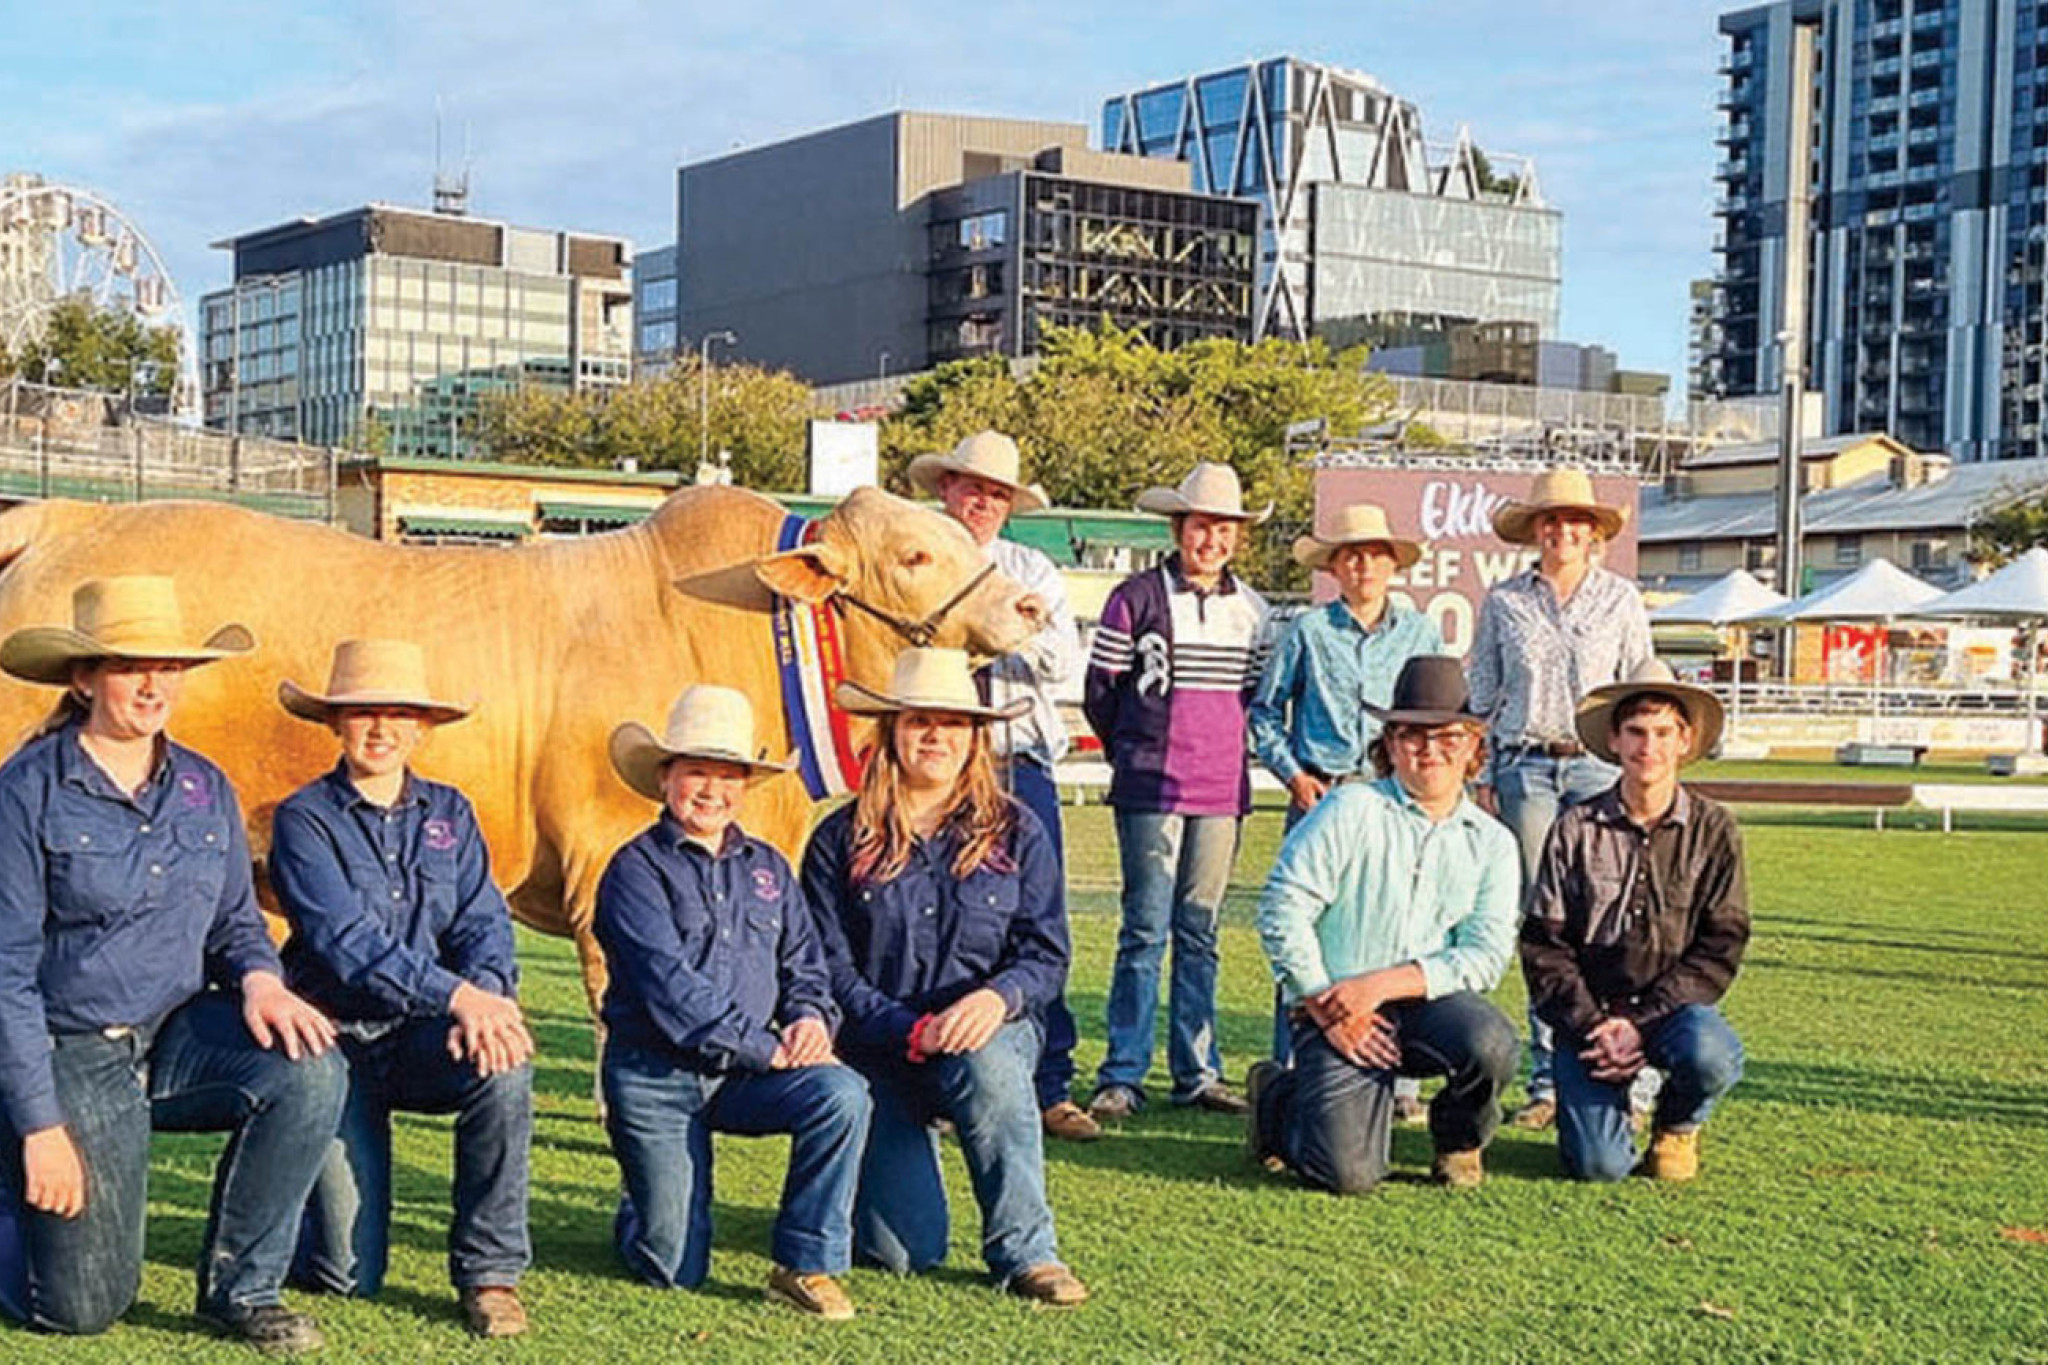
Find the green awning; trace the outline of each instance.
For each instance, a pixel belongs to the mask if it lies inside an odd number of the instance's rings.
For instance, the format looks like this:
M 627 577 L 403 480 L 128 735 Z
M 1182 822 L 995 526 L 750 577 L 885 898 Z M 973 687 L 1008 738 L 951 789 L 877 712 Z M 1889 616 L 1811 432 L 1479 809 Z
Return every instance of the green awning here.
M 400 534 L 424 537 L 482 539 L 514 541 L 524 540 L 531 530 L 525 522 L 441 516 L 402 515 L 399 519 Z
M 1169 550 L 1173 548 L 1171 524 L 1167 519 L 1138 514 L 1123 515 L 1079 514 L 1070 518 L 1072 539 L 1084 545 L 1122 547 L 1144 550 Z
M 1004 527 L 1004 538 L 1042 552 L 1057 565 L 1073 566 L 1079 562 L 1069 530 L 1070 519 L 1063 516 L 1011 517 Z
M 603 503 L 567 502 L 542 499 L 538 505 L 542 521 L 571 521 L 610 526 L 634 525 L 646 519 L 653 508 L 649 507 Z

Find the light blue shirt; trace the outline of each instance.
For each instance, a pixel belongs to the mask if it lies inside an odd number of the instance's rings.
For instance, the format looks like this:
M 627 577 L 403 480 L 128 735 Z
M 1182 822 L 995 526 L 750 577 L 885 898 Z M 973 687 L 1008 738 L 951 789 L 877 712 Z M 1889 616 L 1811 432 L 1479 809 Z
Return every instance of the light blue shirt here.
M 1485 992 L 1499 982 L 1516 947 L 1521 893 L 1519 848 L 1508 829 L 1465 798 L 1443 821 L 1432 821 L 1393 777 L 1335 787 L 1288 835 L 1266 883 L 1257 914 L 1258 931 L 1276 979 L 1291 1002 L 1320 992 L 1336 980 L 1411 962 L 1422 969 L 1429 1000 L 1462 990 Z
M 1409 657 L 1446 653 L 1439 630 L 1429 616 L 1388 603 L 1379 624 L 1369 632 L 1339 599 L 1298 616 L 1283 634 L 1251 700 L 1249 722 L 1254 748 L 1263 764 L 1284 783 L 1308 767 L 1330 778 L 1371 770 L 1365 753 L 1380 723 L 1363 709 L 1366 703 L 1386 707 L 1399 673 Z

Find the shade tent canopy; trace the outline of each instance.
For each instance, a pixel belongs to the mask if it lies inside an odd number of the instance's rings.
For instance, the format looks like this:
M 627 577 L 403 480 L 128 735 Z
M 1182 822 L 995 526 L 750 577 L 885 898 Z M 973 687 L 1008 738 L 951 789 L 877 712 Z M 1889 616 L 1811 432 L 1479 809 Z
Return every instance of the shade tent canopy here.
M 2034 547 L 1984 579 L 1930 602 L 1917 611 L 1917 615 L 1947 618 L 1969 618 L 2005 622 L 2048 621 L 2048 548 Z
M 1648 614 L 1652 624 L 1721 626 L 1742 620 L 1754 613 L 1785 603 L 1788 599 L 1760 582 L 1745 570 L 1738 568 L 1701 590 L 1657 608 Z
M 1942 590 L 1897 568 L 1888 559 L 1874 559 L 1855 573 L 1798 598 L 1748 614 L 1740 619 L 1743 624 L 1766 624 L 1805 621 L 1885 621 L 1921 617 L 1923 607 L 1944 595 Z

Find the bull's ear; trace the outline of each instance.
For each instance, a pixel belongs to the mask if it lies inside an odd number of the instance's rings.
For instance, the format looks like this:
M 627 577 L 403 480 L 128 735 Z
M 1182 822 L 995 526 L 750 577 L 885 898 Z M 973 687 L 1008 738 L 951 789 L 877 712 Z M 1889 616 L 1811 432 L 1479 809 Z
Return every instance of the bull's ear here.
M 851 585 L 853 567 L 851 555 L 839 545 L 821 541 L 764 557 L 755 563 L 755 576 L 772 591 L 783 596 L 808 603 L 821 603 Z

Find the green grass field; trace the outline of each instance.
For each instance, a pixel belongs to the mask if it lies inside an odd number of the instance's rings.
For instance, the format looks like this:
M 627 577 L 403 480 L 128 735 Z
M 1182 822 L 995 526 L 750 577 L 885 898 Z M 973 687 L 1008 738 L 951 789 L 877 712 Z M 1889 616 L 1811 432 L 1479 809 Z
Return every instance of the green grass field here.
M 462 1333 L 444 1273 L 449 1128 L 443 1121 L 400 1118 L 400 1182 L 390 1286 L 378 1304 L 314 1300 L 334 1361 L 549 1360 L 1338 1360 L 1380 1358 L 1456 1361 L 2048 1361 L 2048 897 L 2041 890 L 2048 843 L 2034 833 L 1920 833 L 1758 822 L 1749 832 L 1757 932 L 1727 1008 L 1749 1051 L 1748 1075 L 1707 1130 L 1704 1177 L 1693 1187 L 1577 1187 L 1560 1179 L 1549 1136 L 1502 1132 L 1483 1189 L 1455 1195 L 1426 1184 L 1427 1136 L 1397 1132 L 1397 1175 L 1372 1196 L 1339 1201 L 1248 1169 L 1237 1124 L 1221 1118 L 1158 1111 L 1094 1146 L 1051 1148 L 1048 1172 L 1064 1253 L 1096 1293 L 1078 1312 L 1039 1311 L 998 1294 L 980 1280 L 975 1217 L 955 1151 L 947 1151 L 957 1216 L 952 1266 L 918 1281 L 856 1271 L 845 1281 L 862 1312 L 853 1324 L 813 1324 L 759 1302 L 783 1143 L 720 1139 L 717 1244 L 710 1283 L 700 1293 L 654 1293 L 622 1278 L 608 1245 L 617 1174 L 590 1107 L 591 1045 L 572 956 L 563 942 L 525 937 L 526 996 L 542 1040 L 532 1214 L 537 1263 L 525 1286 L 535 1330 L 523 1343 L 475 1344 Z M 0 1356 L 12 1362 L 253 1359 L 195 1330 L 187 1311 L 216 1138 L 158 1140 L 143 1301 L 103 1340 L 66 1343 L 0 1327 Z M 1114 853 L 1106 810 L 1070 811 L 1077 959 L 1073 990 L 1085 1073 L 1099 1057 L 1101 1008 L 1114 936 Z M 1224 946 L 1223 1043 L 1233 1077 L 1265 1046 L 1269 997 L 1248 915 L 1280 830 L 1276 813 L 1261 812 L 1247 833 Z M 1523 995 L 1511 979 L 1498 1002 L 1519 1019 Z

